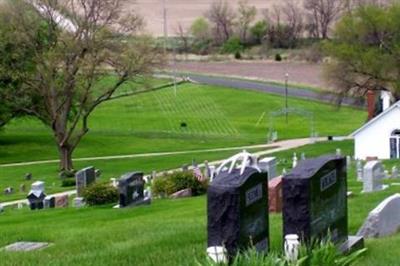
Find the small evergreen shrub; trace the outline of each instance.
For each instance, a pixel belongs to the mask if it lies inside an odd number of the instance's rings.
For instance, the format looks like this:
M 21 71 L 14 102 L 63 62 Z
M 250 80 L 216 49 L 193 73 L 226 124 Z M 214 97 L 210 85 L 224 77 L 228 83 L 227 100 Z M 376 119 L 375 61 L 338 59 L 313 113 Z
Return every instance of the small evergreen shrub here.
M 102 205 L 107 204 L 114 203 L 118 201 L 119 196 L 118 192 L 116 188 L 107 183 L 97 183 L 89 186 L 83 190 L 83 194 L 82 194 L 87 204 L 92 206 L 97 205 Z
M 69 177 L 64 179 L 63 178 L 61 185 L 63 187 L 72 187 L 76 185 L 76 179 L 74 178 Z
M 282 61 L 282 57 L 278 52 L 275 56 L 275 61 L 279 61 L 278 62 Z

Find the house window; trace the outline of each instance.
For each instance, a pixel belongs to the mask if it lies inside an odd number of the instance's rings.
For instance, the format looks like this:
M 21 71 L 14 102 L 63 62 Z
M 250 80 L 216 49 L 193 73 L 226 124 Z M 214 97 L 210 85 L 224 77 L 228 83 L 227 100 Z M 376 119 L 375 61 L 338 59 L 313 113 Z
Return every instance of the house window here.
M 390 158 L 395 159 L 400 158 L 400 130 L 398 129 L 397 129 L 393 131 L 390 138 Z

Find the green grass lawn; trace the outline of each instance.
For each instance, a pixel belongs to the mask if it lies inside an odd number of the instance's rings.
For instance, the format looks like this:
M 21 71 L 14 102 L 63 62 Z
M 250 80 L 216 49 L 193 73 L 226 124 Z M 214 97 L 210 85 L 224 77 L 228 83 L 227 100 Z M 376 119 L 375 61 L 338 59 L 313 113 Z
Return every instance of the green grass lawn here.
M 180 150 L 203 149 L 207 148 L 257 144 L 266 143 L 269 124 L 269 112 L 278 110 L 283 107 L 284 101 L 282 97 L 253 91 L 244 91 L 220 87 L 191 84 L 185 84 L 178 87 L 176 97 L 172 88 L 165 89 L 157 92 L 140 95 L 136 97 L 128 97 L 108 102 L 98 108 L 90 119 L 90 130 L 74 154 L 75 158 L 80 157 L 85 157 Z M 14 121 L 0 132 L 0 163 L 32 161 L 57 158 L 56 146 L 52 138 L 52 133 L 36 120 L 24 118 Z M 313 101 L 289 98 L 289 106 L 314 113 L 315 130 L 321 135 L 347 135 L 357 128 L 364 122 L 366 115 L 364 111 L 345 107 L 338 109 L 334 106 Z M 278 131 L 280 139 L 298 138 L 310 136 L 310 121 L 303 117 L 291 114 L 287 125 L 283 117 L 273 118 L 273 128 Z M 187 124 L 186 128 L 180 127 L 183 122 Z M 266 115 L 260 120 L 264 111 Z
M 1 265 L 161 265 L 196 265 L 195 260 L 204 260 L 207 239 L 206 228 L 206 197 L 201 197 L 178 200 L 155 200 L 151 206 L 146 206 L 130 209 L 111 209 L 111 206 L 79 209 L 72 208 L 35 211 L 11 209 L 0 215 L 0 247 L 16 241 L 47 241 L 55 244 L 49 248 L 41 251 L 26 253 L 8 253 L 0 251 Z M 355 194 L 348 200 L 349 206 L 349 231 L 354 234 L 362 224 L 369 211 L 373 209 L 381 200 L 399 191 L 400 187 L 392 186 L 387 190 L 370 194 L 361 194 L 361 183 L 356 181 L 355 168 L 354 162 L 348 173 L 348 188 Z M 398 265 L 398 247 L 400 243 L 400 234 L 383 239 L 366 241 L 367 253 L 356 265 L 375 265 Z M 281 215 L 275 214 L 270 216 L 271 251 L 279 251 L 282 246 L 282 230 Z M 301 148 L 295 151 L 316 155 L 320 153 L 333 152 L 332 148 L 340 147 L 344 151 L 353 144 L 347 141 L 312 145 Z M 284 159 L 294 152 L 290 152 L 276 154 Z

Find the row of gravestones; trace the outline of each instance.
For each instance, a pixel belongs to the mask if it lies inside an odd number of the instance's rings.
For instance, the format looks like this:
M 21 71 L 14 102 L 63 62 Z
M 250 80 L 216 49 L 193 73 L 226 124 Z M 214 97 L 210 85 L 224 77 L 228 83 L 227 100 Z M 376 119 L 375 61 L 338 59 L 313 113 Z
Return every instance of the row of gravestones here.
M 117 185 L 119 192 L 119 203 L 118 207 L 125 207 L 151 203 L 151 196 L 148 192 L 144 190 L 144 184 L 143 173 L 138 172 L 134 172 L 123 175 L 118 181 Z M 47 196 L 44 191 L 44 182 L 39 181 L 32 184 L 32 188 L 27 197 L 29 202 L 30 208 L 33 210 L 38 209 L 42 209 L 46 207 L 50 208 L 57 207 L 57 197 Z M 84 205 L 83 192 L 86 187 L 96 182 L 96 172 L 94 167 L 87 167 L 77 172 L 76 177 L 76 186 L 77 196 L 74 200 L 74 207 L 80 207 Z M 66 201 L 68 205 L 68 197 Z
M 347 252 L 355 248 L 363 247 L 363 236 L 349 237 L 348 232 L 347 199 L 347 175 L 346 158 L 337 155 L 320 157 L 315 159 L 301 161 L 293 171 L 282 178 L 283 218 L 283 234 L 288 241 L 294 237 L 299 237 L 304 243 L 308 243 L 312 240 L 328 238 L 340 246 L 343 252 Z M 208 247 L 207 251 L 210 257 L 217 261 L 221 254 L 221 250 L 226 253 L 228 258 L 232 258 L 238 251 L 253 246 L 260 251 L 268 252 L 270 239 L 269 237 L 268 174 L 263 172 L 256 166 L 250 164 L 245 168 L 239 169 L 232 167 L 227 171 L 220 172 L 211 184 L 208 190 Z M 252 161 L 247 158 L 246 162 Z

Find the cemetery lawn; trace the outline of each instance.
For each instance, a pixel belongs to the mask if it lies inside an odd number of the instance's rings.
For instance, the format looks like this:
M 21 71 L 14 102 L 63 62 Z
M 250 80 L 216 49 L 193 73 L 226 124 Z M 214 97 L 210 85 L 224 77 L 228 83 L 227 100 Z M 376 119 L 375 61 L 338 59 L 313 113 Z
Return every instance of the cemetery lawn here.
M 200 261 L 204 260 L 204 253 L 206 246 L 206 196 L 176 200 L 163 199 L 154 201 L 152 205 L 129 209 L 113 209 L 109 206 L 78 209 L 55 209 L 39 211 L 21 210 L 8 210 L 0 216 L 0 247 L 19 241 L 31 241 L 50 242 L 54 245 L 44 250 L 26 253 L 7 253 L 0 250 L 1 265 L 154 265 L 172 266 L 179 265 L 195 265 L 196 260 Z M 355 194 L 348 200 L 349 206 L 349 227 L 350 233 L 355 234 L 370 210 L 374 208 L 383 199 L 399 191 L 400 187 L 392 185 L 388 190 L 371 194 L 361 194 L 361 183 L 356 181 L 354 164 L 349 172 L 348 183 L 349 189 Z M 366 241 L 367 253 L 356 265 L 380 266 L 385 265 L 398 265 L 398 248 L 400 244 L 400 234 L 387 238 Z M 280 215 L 275 214 L 270 216 L 271 250 L 279 251 L 282 245 L 281 240 L 282 223 Z M 308 151 L 330 149 L 330 145 L 344 147 L 349 146 L 352 142 L 344 142 L 331 144 L 320 145 L 315 149 L 310 145 L 297 151 Z
M 179 168 L 185 164 L 189 164 L 194 160 L 200 164 L 205 160 L 217 160 L 229 157 L 242 150 L 231 151 L 198 153 L 195 152 L 187 154 L 168 156 L 156 156 L 137 158 L 121 159 L 103 160 L 76 162 L 75 165 L 79 170 L 90 165 L 102 170 L 102 176 L 99 182 L 109 182 L 109 178 L 118 178 L 125 173 L 135 171 L 142 171 L 149 175 L 153 171 L 159 171 Z M 46 164 L 21 166 L 7 167 L 0 167 L 0 188 L 12 187 L 16 190 L 12 195 L 6 195 L 0 192 L 0 203 L 3 202 L 26 198 L 27 192 L 23 192 L 19 191 L 20 184 L 24 184 L 28 191 L 32 182 L 39 181 L 45 181 L 46 190 L 46 194 L 51 194 L 75 189 L 75 187 L 61 187 L 61 180 L 58 175 L 58 163 L 51 163 Z M 27 172 L 32 173 L 33 177 L 31 181 L 25 181 L 25 175 Z M 249 149 L 250 152 L 260 151 L 260 147 L 253 149 Z
M 346 107 L 338 109 L 335 106 L 310 100 L 289 98 L 289 107 L 295 108 L 302 113 L 311 113 L 314 119 L 290 113 L 288 125 L 283 116 L 270 118 L 269 113 L 280 110 L 284 105 L 284 97 L 253 91 L 249 91 L 187 83 L 178 86 L 176 97 L 172 87 L 158 91 L 114 100 L 101 105 L 93 114 L 89 122 L 90 130 L 74 153 L 75 158 L 159 152 L 231 147 L 266 143 L 269 126 L 278 132 L 279 139 L 287 139 L 309 137 L 312 123 L 319 136 L 336 135 L 347 135 L 362 125 L 366 118 L 366 114 L 363 110 Z M 24 118 L 13 121 L 0 132 L 0 164 L 18 162 L 58 159 L 57 150 L 50 131 L 35 119 Z M 0 179 L 3 177 L 0 171 Z

